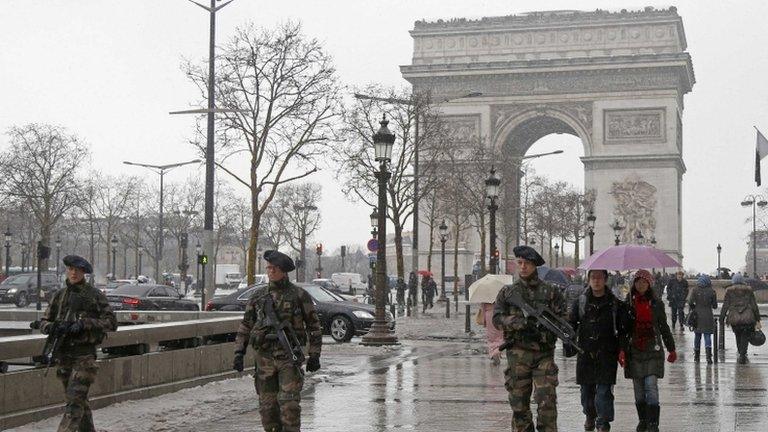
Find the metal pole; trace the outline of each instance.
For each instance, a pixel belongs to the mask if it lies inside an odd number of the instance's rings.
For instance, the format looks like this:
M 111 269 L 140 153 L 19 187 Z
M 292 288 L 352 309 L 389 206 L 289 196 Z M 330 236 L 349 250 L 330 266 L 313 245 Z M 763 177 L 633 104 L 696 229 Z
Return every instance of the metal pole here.
M 207 265 L 203 264 L 201 265 L 202 271 L 202 279 L 199 281 L 201 285 L 200 287 L 201 295 L 201 305 L 200 309 L 201 311 L 205 310 L 206 300 L 205 282 L 206 272 L 206 266 Z
M 10 257 L 10 244 L 6 241 L 5 247 L 6 251 L 5 264 L 5 271 L 6 277 L 9 277 Z
M 752 242 L 753 250 L 753 265 L 754 279 L 758 279 L 757 263 L 756 248 L 756 211 L 757 199 L 756 197 L 752 199 L 753 215 L 753 238 Z
M 164 216 L 164 178 L 165 170 L 161 168 L 159 173 L 160 177 L 160 198 L 159 219 L 158 226 L 159 224 L 158 241 L 157 243 L 158 247 L 155 257 L 155 280 L 160 281 L 160 267 L 162 259 L 164 244 L 164 234 L 163 230 Z
M 56 275 L 57 281 L 58 281 L 60 274 L 60 247 L 57 247 L 56 250 Z
M 138 256 L 138 261 L 137 276 L 137 278 L 139 274 L 140 276 L 142 272 L 142 260 L 143 254 L 140 250 Z
M 413 214 L 412 245 L 412 270 L 414 273 L 418 271 L 419 261 L 418 245 L 419 225 L 419 146 L 420 142 L 419 117 L 419 106 L 417 102 L 415 106 L 415 127 L 414 150 L 413 180 L 414 194 Z
M 447 301 L 446 295 L 445 278 L 445 247 L 446 239 L 441 237 L 441 294 L 439 300 L 443 301 Z
M 112 275 L 113 279 L 117 279 L 116 270 L 116 248 L 114 245 L 112 248 Z
M 496 230 L 496 210 L 499 208 L 496 204 L 495 199 L 491 199 L 488 208 L 490 211 L 490 237 L 489 241 L 490 255 L 489 262 L 490 260 L 490 274 L 497 274 L 498 265 L 496 262 L 496 254 L 497 248 L 496 243 L 497 239 Z
M 590 256 L 593 255 L 594 251 L 594 230 L 590 228 L 589 231 L 589 240 L 590 238 L 589 248 Z
M 42 286 L 42 280 L 41 271 L 42 273 L 41 265 L 42 261 L 41 256 L 42 241 L 38 241 L 37 244 L 36 256 L 37 258 L 37 272 L 36 270 L 37 284 L 36 288 L 37 290 L 37 294 L 36 311 L 42 311 L 42 306 L 41 304 L 43 295 Z

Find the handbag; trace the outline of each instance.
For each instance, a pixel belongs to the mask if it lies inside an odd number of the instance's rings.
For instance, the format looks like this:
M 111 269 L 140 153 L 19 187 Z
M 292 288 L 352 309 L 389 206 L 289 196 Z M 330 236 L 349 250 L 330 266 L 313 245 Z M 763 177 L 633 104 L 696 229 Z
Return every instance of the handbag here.
M 689 329 L 689 330 L 694 331 L 698 324 L 698 315 L 696 311 L 697 310 L 691 310 L 688 314 L 685 319 L 685 325 L 690 328 Z

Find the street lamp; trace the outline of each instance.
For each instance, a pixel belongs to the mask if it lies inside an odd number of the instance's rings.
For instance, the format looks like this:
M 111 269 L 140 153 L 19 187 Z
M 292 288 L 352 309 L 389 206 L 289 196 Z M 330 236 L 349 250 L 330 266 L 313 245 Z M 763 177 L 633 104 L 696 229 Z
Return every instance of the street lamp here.
M 498 266 L 497 257 L 498 253 L 496 243 L 496 211 L 498 210 L 498 206 L 496 200 L 499 196 L 499 190 L 501 181 L 492 165 L 489 177 L 485 180 L 486 194 L 489 200 L 488 208 L 490 212 L 490 235 L 489 254 L 490 274 L 496 274 Z
M 615 244 L 617 247 L 620 243 L 620 234 L 624 227 L 620 225 L 618 220 L 617 218 L 611 226 L 610 224 L 610 226 L 613 230 L 615 234 Z
M 594 232 L 595 227 L 596 217 L 592 209 L 590 209 L 587 218 L 586 217 L 589 239 L 589 249 L 590 257 L 594 252 L 594 238 L 595 230 Z
M 198 237 L 197 242 L 195 247 L 196 255 L 196 280 L 195 287 L 196 287 L 195 291 L 197 292 L 199 291 L 200 283 L 200 258 L 202 251 L 202 247 Z
M 201 159 L 195 159 L 190 161 L 178 163 L 162 165 L 155 165 L 138 163 L 127 161 L 123 161 L 124 164 L 133 166 L 137 166 L 147 168 L 154 172 L 160 176 L 159 218 L 158 221 L 158 239 L 155 257 L 155 279 L 160 281 L 160 263 L 162 258 L 164 243 L 163 218 L 164 218 L 164 175 L 172 169 L 187 165 L 201 162 Z
M 263 248 L 260 244 L 257 247 L 257 258 L 256 256 L 257 262 L 257 270 L 258 274 L 262 274 L 262 263 L 261 265 L 262 258 Z
M 22 257 L 21 262 L 22 272 L 26 272 L 27 270 L 26 266 L 27 254 L 27 243 L 23 241 L 20 244 Z
M 113 280 L 116 279 L 116 253 L 118 244 L 118 240 L 115 234 L 114 233 L 111 239 L 112 253 L 112 266 L 111 271 Z
M 375 160 L 379 162 L 379 170 L 375 174 L 378 181 L 378 242 L 376 272 L 376 304 L 374 321 L 368 333 L 363 338 L 362 345 L 390 345 L 399 343 L 397 338 L 389 328 L 385 313 L 385 300 L 387 296 L 386 236 L 387 183 L 390 177 L 386 164 L 391 158 L 395 135 L 387 128 L 388 122 L 383 115 L 379 130 L 373 136 Z
M 720 244 L 718 243 L 716 248 L 717 252 L 717 279 L 721 279 L 721 252 L 722 248 Z
M 138 255 L 137 272 L 137 277 L 142 274 L 142 259 L 144 250 L 144 246 L 139 245 L 138 248 Z
M 322 270 L 321 257 L 323 253 L 323 247 L 322 243 L 318 243 L 316 246 L 317 261 L 316 276 L 318 279 L 322 277 Z
M 554 247 L 555 251 L 555 268 L 558 268 L 559 266 L 559 255 L 560 247 L 559 243 L 556 243 Z
M 756 280 L 758 277 L 757 267 L 756 244 L 757 244 L 756 237 L 756 207 L 764 208 L 768 203 L 761 195 L 748 195 L 741 203 L 742 207 L 747 207 L 752 206 L 753 214 L 752 221 L 753 219 L 753 233 L 752 237 L 753 255 L 753 273 Z
M 8 226 L 5 233 L 4 232 L 5 246 L 6 255 L 5 258 L 5 273 L 6 277 L 9 277 L 10 257 L 10 251 L 12 235 Z
M 445 245 L 448 238 L 448 228 L 446 224 L 444 218 L 438 228 L 441 244 L 441 293 L 438 301 L 443 302 L 447 300 L 446 296 L 445 279 Z
M 55 241 L 56 255 L 56 272 L 57 282 L 60 274 L 60 250 L 62 245 L 62 241 L 60 235 L 57 235 L 57 237 Z

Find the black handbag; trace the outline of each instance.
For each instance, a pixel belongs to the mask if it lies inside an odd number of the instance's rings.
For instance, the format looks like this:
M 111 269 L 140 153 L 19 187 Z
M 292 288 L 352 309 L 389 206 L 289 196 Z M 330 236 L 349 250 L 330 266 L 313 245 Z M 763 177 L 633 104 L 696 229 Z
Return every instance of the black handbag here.
M 696 311 L 695 310 L 691 310 L 688 314 L 685 320 L 685 324 L 692 332 L 697 327 L 698 321 L 698 316 Z

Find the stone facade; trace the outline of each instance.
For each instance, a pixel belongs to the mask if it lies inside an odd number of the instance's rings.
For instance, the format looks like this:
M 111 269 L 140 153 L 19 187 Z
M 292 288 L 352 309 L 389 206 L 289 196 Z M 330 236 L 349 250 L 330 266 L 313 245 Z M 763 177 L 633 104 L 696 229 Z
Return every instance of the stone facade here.
M 416 23 L 411 33 L 415 43 L 412 64 L 400 67 L 403 75 L 413 86 L 415 92 L 430 92 L 435 100 L 454 99 L 438 107 L 447 118 L 457 120 L 456 135 L 462 138 L 475 137 L 513 158 L 522 157 L 531 145 L 543 136 L 553 133 L 567 133 L 579 137 L 584 145 L 585 189 L 594 191 L 596 224 L 595 249 L 600 249 L 613 244 L 614 233 L 610 226 L 616 218 L 627 228 L 620 235 L 629 242 L 639 229 L 646 238 L 656 237 L 659 248 L 681 261 L 681 185 L 685 167 L 682 157 L 682 128 L 683 96 L 691 90 L 695 80 L 681 19 L 675 8 L 660 10 L 648 8 L 634 12 L 534 12 L 517 16 L 493 17 L 476 20 L 458 19 Z M 514 233 L 518 224 L 517 203 L 501 203 L 500 218 Z M 518 189 L 518 166 L 507 166 L 502 173 L 506 190 L 513 195 Z M 514 246 L 516 237 L 499 243 Z M 480 243 L 477 239 L 470 243 L 478 250 Z M 473 92 L 475 97 L 459 98 Z

